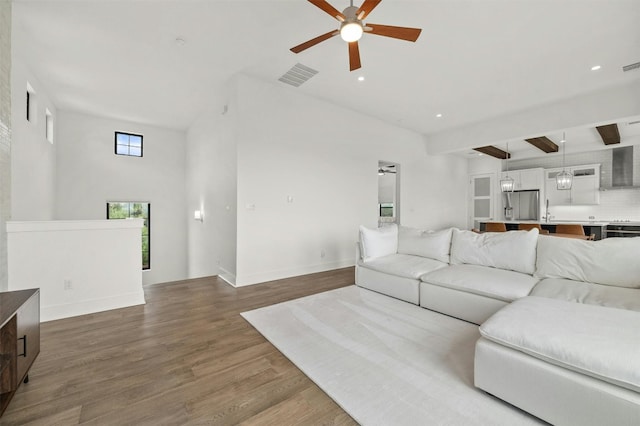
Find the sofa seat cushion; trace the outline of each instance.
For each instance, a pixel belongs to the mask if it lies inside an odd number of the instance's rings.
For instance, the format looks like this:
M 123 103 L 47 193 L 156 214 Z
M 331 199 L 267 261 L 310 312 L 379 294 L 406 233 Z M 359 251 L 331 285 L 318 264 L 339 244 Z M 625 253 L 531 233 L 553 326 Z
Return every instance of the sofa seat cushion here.
M 446 267 L 448 264 L 435 260 L 412 255 L 400 254 L 393 254 L 358 263 L 360 266 L 381 272 L 402 277 L 418 279 L 426 273 L 437 269 Z
M 557 279 L 549 278 L 541 281 L 535 286 L 530 295 L 535 296 L 557 299 L 568 301 L 628 310 L 640 311 L 640 289 L 636 289 L 617 287 L 583 282 L 564 279 Z
M 528 295 L 538 280 L 530 275 L 508 270 L 475 265 L 452 265 L 426 274 L 421 277 L 421 281 L 436 285 L 492 298 L 508 302 Z
M 480 332 L 483 337 L 547 362 L 638 392 L 640 391 L 640 312 L 569 302 L 541 297 L 530 296 L 518 300 L 503 308 L 481 325 Z

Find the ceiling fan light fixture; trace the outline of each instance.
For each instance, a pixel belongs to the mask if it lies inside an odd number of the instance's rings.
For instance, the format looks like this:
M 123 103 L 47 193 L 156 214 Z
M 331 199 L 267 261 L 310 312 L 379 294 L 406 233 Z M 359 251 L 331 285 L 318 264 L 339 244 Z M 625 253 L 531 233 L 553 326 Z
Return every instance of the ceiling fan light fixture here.
M 361 24 L 357 22 L 343 22 L 340 29 L 340 35 L 343 40 L 347 42 L 354 42 L 360 40 L 363 34 L 363 28 Z

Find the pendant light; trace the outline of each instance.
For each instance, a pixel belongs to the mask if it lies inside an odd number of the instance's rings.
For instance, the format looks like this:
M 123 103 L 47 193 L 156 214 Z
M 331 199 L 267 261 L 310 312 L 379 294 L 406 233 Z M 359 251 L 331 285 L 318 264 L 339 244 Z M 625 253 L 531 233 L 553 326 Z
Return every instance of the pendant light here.
M 514 179 L 508 176 L 509 168 L 508 164 L 510 155 L 508 146 L 508 142 L 507 144 L 506 151 L 506 174 L 504 178 L 500 180 L 500 185 L 502 193 L 503 192 L 513 192 L 514 190 Z
M 563 157 L 562 164 L 563 170 L 556 175 L 556 182 L 558 190 L 570 190 L 572 186 L 573 174 L 565 169 L 565 164 L 566 142 L 565 134 L 563 131 L 563 138 L 561 142 L 563 146 Z

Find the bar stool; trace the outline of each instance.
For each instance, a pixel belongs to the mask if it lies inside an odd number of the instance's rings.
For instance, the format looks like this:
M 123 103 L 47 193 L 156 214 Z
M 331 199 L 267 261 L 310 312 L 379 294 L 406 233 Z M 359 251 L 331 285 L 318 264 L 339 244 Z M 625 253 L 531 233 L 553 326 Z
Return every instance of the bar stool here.
M 504 223 L 498 222 L 487 222 L 485 225 L 485 232 L 506 232 L 506 226 Z
M 557 225 L 556 226 L 556 233 L 566 234 L 581 235 L 585 236 L 584 228 L 582 225 L 576 224 L 559 224 Z

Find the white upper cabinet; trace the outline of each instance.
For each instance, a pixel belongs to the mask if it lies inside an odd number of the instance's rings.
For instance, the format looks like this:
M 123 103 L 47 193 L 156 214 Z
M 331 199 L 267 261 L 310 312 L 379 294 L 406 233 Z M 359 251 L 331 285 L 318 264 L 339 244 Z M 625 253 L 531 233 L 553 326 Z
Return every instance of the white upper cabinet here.
M 501 172 L 501 179 L 504 179 L 507 175 L 514 180 L 514 190 L 540 190 L 544 188 L 544 170 L 541 168 L 517 170 L 506 172 Z
M 600 164 L 589 165 L 567 167 L 565 168 L 573 174 L 572 186 L 570 190 L 558 190 L 556 184 L 556 175 L 564 169 L 561 168 L 545 169 L 546 195 L 550 205 L 594 205 L 600 203 Z

